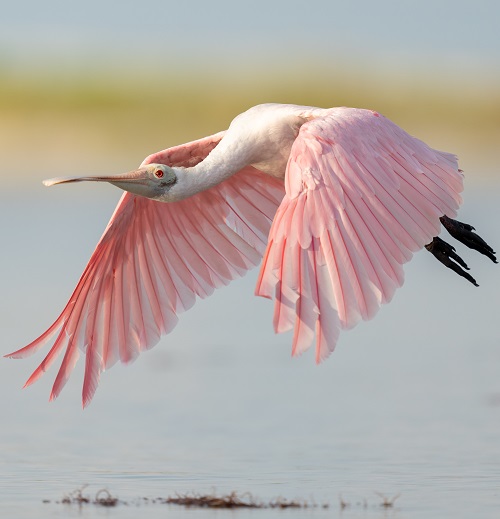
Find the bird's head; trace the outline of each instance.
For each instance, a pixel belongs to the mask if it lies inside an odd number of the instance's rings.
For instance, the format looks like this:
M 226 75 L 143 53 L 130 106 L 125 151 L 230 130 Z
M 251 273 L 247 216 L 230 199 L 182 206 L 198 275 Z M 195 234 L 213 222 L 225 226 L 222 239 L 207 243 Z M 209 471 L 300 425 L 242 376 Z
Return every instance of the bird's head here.
M 141 166 L 139 169 L 120 175 L 112 176 L 92 176 L 70 177 L 60 177 L 44 180 L 43 184 L 47 186 L 52 186 L 57 184 L 86 181 L 103 182 L 108 182 L 122 189 L 137 195 L 153 199 L 160 199 L 165 197 L 165 195 L 177 181 L 177 177 L 173 169 L 166 165 L 153 163 Z

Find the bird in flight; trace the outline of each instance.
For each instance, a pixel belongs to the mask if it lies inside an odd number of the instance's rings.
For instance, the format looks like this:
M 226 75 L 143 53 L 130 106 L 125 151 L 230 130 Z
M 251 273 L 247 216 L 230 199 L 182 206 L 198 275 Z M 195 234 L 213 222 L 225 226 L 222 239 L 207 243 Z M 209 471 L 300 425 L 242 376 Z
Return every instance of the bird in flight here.
M 474 231 L 474 227 L 454 220 L 461 201 L 463 177 L 455 156 L 430 148 L 375 111 L 342 107 L 328 109 L 291 105 L 269 104 L 255 106 L 236 117 L 226 131 L 152 154 L 134 171 L 116 176 L 54 178 L 43 182 L 46 186 L 83 181 L 108 182 L 125 191 L 65 308 L 55 322 L 37 339 L 7 357 L 22 358 L 32 354 L 55 338 L 50 350 L 25 384 L 34 383 L 64 351 L 64 355 L 49 398 L 57 397 L 70 376 L 81 351 L 86 356 L 82 396 L 83 406 L 90 404 L 102 372 L 119 360 L 129 363 L 175 327 L 179 315 L 200 299 L 261 263 L 255 294 L 274 299 L 274 328 L 277 333 L 293 330 L 292 356 L 304 352 L 315 342 L 315 359 L 319 363 L 333 352 L 341 330 L 373 317 L 382 304 L 389 302 L 403 282 L 403 264 L 411 259 L 413 253 L 425 247 L 446 266 L 477 286 L 466 265 L 451 246 L 438 236 L 442 224 L 453 237 L 496 262 L 495 252 Z

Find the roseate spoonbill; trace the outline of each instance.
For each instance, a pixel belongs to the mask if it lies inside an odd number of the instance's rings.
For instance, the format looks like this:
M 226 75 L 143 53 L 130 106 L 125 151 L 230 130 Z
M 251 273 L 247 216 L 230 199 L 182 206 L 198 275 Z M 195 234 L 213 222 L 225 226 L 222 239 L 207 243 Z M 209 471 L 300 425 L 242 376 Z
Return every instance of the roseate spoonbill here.
M 109 182 L 125 191 L 67 305 L 52 326 L 29 345 L 7 356 L 17 358 L 29 356 L 57 335 L 47 355 L 25 384 L 30 385 L 45 372 L 64 348 L 65 354 L 49 398 L 57 397 L 71 373 L 81 349 L 86 355 L 82 405 L 86 406 L 93 397 L 101 372 L 119 360 L 129 362 L 175 327 L 180 313 L 192 307 L 197 297 L 205 297 L 263 260 L 255 294 L 275 299 L 274 328 L 277 333 L 293 329 L 292 356 L 307 350 L 316 336 L 316 362 L 323 360 L 334 350 L 340 332 L 374 316 L 381 304 L 389 302 L 403 280 L 402 265 L 424 246 L 444 264 L 476 285 L 454 248 L 436 236 L 442 224 L 459 241 L 496 261 L 494 251 L 467 225 L 453 220 L 461 202 L 462 176 L 455 156 L 432 149 L 374 111 L 341 107 L 329 109 L 265 103 L 236 116 L 227 131 L 150 155 L 136 171 L 116 176 L 54 178 L 44 182 L 46 186 L 81 181 Z

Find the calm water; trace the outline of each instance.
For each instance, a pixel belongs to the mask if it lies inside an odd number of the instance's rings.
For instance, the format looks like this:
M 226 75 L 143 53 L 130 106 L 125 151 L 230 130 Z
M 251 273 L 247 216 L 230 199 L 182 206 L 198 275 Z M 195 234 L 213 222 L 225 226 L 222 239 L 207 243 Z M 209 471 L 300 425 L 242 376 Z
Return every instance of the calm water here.
M 440 266 L 426 253 L 419 253 L 406 270 L 406 285 L 376 319 L 342 335 L 337 350 L 325 364 L 315 367 L 312 354 L 290 360 L 290 336 L 273 335 L 271 303 L 252 296 L 256 271 L 185 313 L 177 330 L 130 367 L 117 366 L 104 374 L 92 406 L 82 412 L 80 404 L 82 371 L 78 368 L 57 402 L 46 402 L 55 373 L 53 369 L 33 387 L 22 392 L 20 387 L 42 356 L 23 361 L 0 360 L 1 415 L 0 450 L 0 516 L 24 519 L 44 517 L 243 517 L 443 518 L 500 517 L 500 350 L 499 307 L 500 267 L 460 247 L 481 287 L 477 289 Z M 2 354 L 24 345 L 49 324 L 66 301 L 120 194 L 113 188 L 78 186 L 20 194 L 11 192 L 0 194 L 0 223 L 4 246 L 0 261 Z M 218 511 L 186 510 L 164 505 L 122 506 L 111 509 L 67 507 L 53 503 L 85 483 L 90 496 L 103 486 L 123 500 L 163 497 L 180 492 L 251 492 L 263 500 L 280 496 L 330 502 L 330 510 L 288 511 Z M 469 189 L 462 215 L 500 250 L 499 210 L 500 185 L 485 189 Z M 376 492 L 391 496 L 400 493 L 395 509 L 383 510 Z M 353 506 L 339 511 L 339 494 Z M 367 499 L 367 509 L 355 504 Z

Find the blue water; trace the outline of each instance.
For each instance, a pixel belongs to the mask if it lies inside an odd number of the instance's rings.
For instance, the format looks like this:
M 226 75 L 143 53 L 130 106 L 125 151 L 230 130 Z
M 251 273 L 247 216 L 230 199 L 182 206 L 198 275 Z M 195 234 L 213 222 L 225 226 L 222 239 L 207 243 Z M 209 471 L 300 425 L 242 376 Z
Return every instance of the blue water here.
M 342 335 L 336 351 L 322 366 L 315 366 L 312 354 L 290 359 L 290 336 L 272 334 L 272 304 L 252 296 L 256 272 L 220 291 L 185 314 L 176 330 L 129 367 L 117 366 L 104 374 L 91 407 L 81 410 L 82 361 L 58 400 L 47 402 L 55 370 L 51 370 L 34 386 L 22 392 L 20 388 L 42 356 L 22 361 L 0 360 L 0 516 L 24 519 L 44 517 L 243 517 L 444 518 L 497 517 L 500 509 L 500 353 L 499 305 L 500 267 L 460 246 L 459 250 L 481 286 L 477 289 L 442 267 L 426 252 L 419 253 L 406 268 L 406 282 L 391 304 L 383 308 L 376 319 Z M 73 186 L 0 194 L 0 229 L 2 234 L 0 315 L 3 335 L 2 354 L 22 346 L 46 328 L 65 303 L 120 195 L 112 186 Z M 166 505 L 136 504 L 139 498 L 165 497 L 180 492 L 212 492 L 249 492 L 264 500 L 282 496 L 330 503 L 330 510 L 240 511 L 187 510 Z M 469 189 L 461 217 L 476 226 L 483 236 L 500 250 L 499 210 L 500 184 Z M 85 483 L 90 497 L 103 486 L 129 504 L 110 509 L 69 507 L 54 502 Z M 393 509 L 383 509 L 377 491 L 390 497 L 400 493 Z M 339 495 L 352 506 L 340 511 Z

